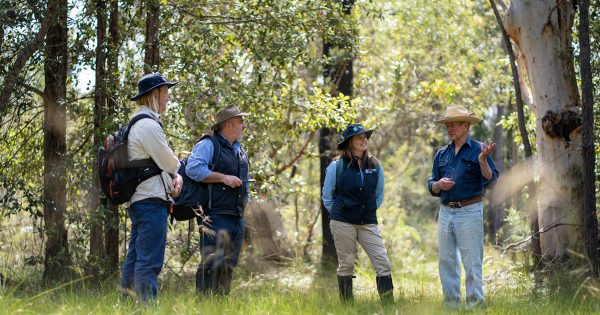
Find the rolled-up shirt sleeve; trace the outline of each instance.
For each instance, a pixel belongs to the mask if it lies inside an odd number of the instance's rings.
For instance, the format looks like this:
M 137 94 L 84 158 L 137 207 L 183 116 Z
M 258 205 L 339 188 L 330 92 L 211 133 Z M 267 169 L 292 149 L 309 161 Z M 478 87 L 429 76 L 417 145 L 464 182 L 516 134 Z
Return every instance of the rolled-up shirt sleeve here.
M 488 189 L 492 189 L 494 186 L 496 181 L 499 176 L 499 172 L 490 156 L 487 156 L 486 160 L 492 172 L 492 178 L 489 180 L 485 179 L 482 174 L 482 183 L 484 187 Z
M 439 172 L 439 150 L 434 157 L 434 162 L 433 164 L 431 177 L 428 180 L 428 190 L 432 196 L 439 197 L 441 196 L 441 192 L 436 194 L 435 192 L 434 194 L 432 187 L 433 183 L 441 179 L 441 175 Z
M 214 148 L 211 139 L 204 139 L 197 143 L 194 147 L 188 159 L 185 171 L 188 177 L 189 177 L 195 181 L 201 182 L 213 173 L 208 167 L 213 157 Z
M 379 209 L 384 199 L 384 187 L 385 183 L 383 167 L 382 166 L 380 162 L 378 166 L 379 170 L 379 173 L 378 180 L 375 192 L 376 194 L 376 201 L 377 209 Z
M 330 212 L 333 206 L 334 202 L 333 193 L 334 195 L 336 180 L 336 162 L 338 161 L 334 161 L 327 167 L 322 194 L 322 199 L 324 207 Z

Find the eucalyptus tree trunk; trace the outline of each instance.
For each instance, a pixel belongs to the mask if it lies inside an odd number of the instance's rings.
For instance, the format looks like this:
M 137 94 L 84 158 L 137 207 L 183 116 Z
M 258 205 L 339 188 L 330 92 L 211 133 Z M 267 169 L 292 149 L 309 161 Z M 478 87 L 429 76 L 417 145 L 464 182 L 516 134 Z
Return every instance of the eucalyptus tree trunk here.
M 518 126 L 524 148 L 526 161 L 532 159 L 532 150 L 527 129 L 525 125 L 524 104 L 525 98 L 530 106 L 532 106 L 532 102 L 530 90 L 526 83 L 527 72 L 524 57 L 521 51 L 515 52 L 512 44 L 494 0 L 489 0 L 498 23 L 500 27 L 507 54 L 509 58 L 515 92 L 516 109 L 518 118 Z M 533 208 L 529 212 L 529 223 L 530 227 L 533 263 L 534 269 L 540 267 L 541 258 L 542 254 L 539 233 L 539 226 L 538 209 Z M 529 194 L 537 198 L 536 193 L 536 185 L 533 179 L 529 188 Z M 513 165 L 517 159 L 517 155 L 513 154 L 514 158 Z
M 145 46 L 144 69 L 145 73 L 147 74 L 158 70 L 159 62 L 159 38 L 160 8 L 160 0 L 147 0 L 145 1 L 147 13 L 146 19 L 145 40 L 144 48 Z
M 581 125 L 580 105 L 575 76 L 571 44 L 572 40 L 571 36 L 574 14 L 573 1 L 555 0 L 536 1 L 516 0 L 511 2 L 502 18 L 506 31 L 523 57 L 531 86 L 533 107 L 536 117 L 537 146 L 540 183 L 538 191 L 538 217 L 540 228 L 547 230 L 540 235 L 541 254 L 549 260 L 569 257 L 567 249 L 575 249 L 578 234 L 576 226 L 580 221 L 578 214 L 582 198 L 582 159 L 578 149 L 581 143 L 580 125 Z
M 103 126 L 105 118 L 106 106 L 106 86 L 105 82 L 106 70 L 106 0 L 96 0 L 96 40 L 95 80 L 94 103 L 94 148 L 102 146 L 104 141 L 103 136 Z M 97 163 L 94 162 L 92 176 L 93 176 L 92 187 L 90 194 L 90 202 L 92 211 L 91 218 L 90 241 L 90 254 L 92 273 L 97 274 L 97 262 L 105 257 L 104 246 L 103 219 L 105 211 L 105 207 L 99 202 L 102 195 L 96 177 L 97 171 Z
M 50 0 L 48 6 L 56 10 L 55 18 L 51 21 L 46 38 L 46 44 L 44 70 L 45 76 L 44 103 L 44 176 L 43 185 L 44 207 L 45 243 L 44 280 L 48 282 L 54 282 L 62 280 L 69 276 L 71 261 L 68 244 L 68 233 L 65 225 L 66 201 L 66 170 L 66 95 L 67 73 L 67 20 L 68 4 L 67 0 Z
M 110 0 L 109 35 L 107 49 L 108 47 L 107 56 L 107 108 L 108 112 L 106 117 L 114 117 L 117 111 L 118 85 L 119 80 L 118 73 L 119 30 L 119 0 Z M 119 219 L 118 206 L 108 202 L 108 211 L 105 217 L 106 221 L 105 230 L 105 253 L 109 263 L 109 267 L 114 271 L 118 271 L 119 253 Z M 117 126 L 114 120 L 107 119 L 104 123 L 108 130 L 115 130 Z
M 340 58 L 339 55 L 335 57 L 330 53 L 334 49 L 343 49 L 344 47 L 330 43 L 324 41 L 323 54 L 329 61 L 324 70 L 324 75 L 326 82 L 329 82 L 332 88 L 331 94 L 334 95 L 341 93 L 347 96 L 352 96 L 352 84 L 353 78 L 352 61 L 351 57 Z M 320 174 L 320 184 L 321 190 L 324 184 L 325 172 L 327 167 L 330 163 L 337 147 L 335 141 L 336 131 L 329 128 L 321 128 L 319 134 Z M 321 202 L 321 218 L 323 241 L 322 254 L 322 258 L 321 262 L 323 266 L 329 266 L 332 264 L 337 264 L 337 255 L 329 224 L 330 219 L 329 214 Z M 344 15 L 350 15 L 352 8 L 354 4 L 354 0 L 342 0 Z
M 594 126 L 593 97 L 593 88 L 591 64 L 590 41 L 589 12 L 590 0 L 581 0 L 579 3 L 580 13 L 579 34 L 580 56 L 579 63 L 580 67 L 582 94 L 582 112 L 583 116 L 582 137 L 583 175 L 583 204 L 581 210 L 581 216 L 583 225 L 582 234 L 585 249 L 592 266 L 593 274 L 597 277 L 600 266 L 598 247 L 598 221 L 596 213 L 595 172 Z

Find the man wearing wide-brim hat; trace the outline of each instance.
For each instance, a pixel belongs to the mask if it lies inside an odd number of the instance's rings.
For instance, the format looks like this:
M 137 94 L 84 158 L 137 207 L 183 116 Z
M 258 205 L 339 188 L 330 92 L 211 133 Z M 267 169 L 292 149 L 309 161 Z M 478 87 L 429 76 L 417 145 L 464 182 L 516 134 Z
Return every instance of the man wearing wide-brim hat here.
M 478 123 L 481 119 L 463 107 L 448 107 L 443 118 L 435 122 L 446 126 L 448 136 L 453 141 L 442 148 L 435 154 L 431 177 L 428 181 L 428 188 L 432 196 L 440 197 L 441 201 L 438 224 L 438 245 L 439 273 L 443 290 L 445 307 L 452 309 L 458 308 L 461 298 L 460 290 L 461 276 L 461 260 L 465 270 L 466 278 L 466 307 L 471 308 L 483 305 L 482 272 L 483 248 L 483 205 L 482 201 L 486 188 L 496 180 L 499 174 L 489 155 L 495 147 L 495 142 L 489 145 L 469 138 L 468 132 L 472 123 Z
M 209 206 L 204 211 L 208 218 L 201 223 L 203 226 L 200 238 L 200 249 L 202 260 L 197 270 L 196 277 L 196 287 L 199 294 L 215 293 L 220 294 L 228 294 L 232 277 L 233 269 L 237 264 L 241 250 L 245 228 L 244 210 L 248 202 L 249 183 L 249 163 L 248 158 L 239 141 L 242 137 L 246 126 L 245 118 L 251 114 L 243 112 L 235 105 L 229 105 L 218 112 L 212 126 L 213 135 L 204 136 L 194 147 L 188 159 L 185 171 L 186 175 L 193 180 L 202 183 L 209 184 Z M 217 240 L 215 236 L 219 230 L 224 230 L 232 243 L 225 245 L 225 249 L 231 248 L 227 253 L 219 253 L 225 258 L 221 265 L 215 267 L 214 260 L 216 250 Z

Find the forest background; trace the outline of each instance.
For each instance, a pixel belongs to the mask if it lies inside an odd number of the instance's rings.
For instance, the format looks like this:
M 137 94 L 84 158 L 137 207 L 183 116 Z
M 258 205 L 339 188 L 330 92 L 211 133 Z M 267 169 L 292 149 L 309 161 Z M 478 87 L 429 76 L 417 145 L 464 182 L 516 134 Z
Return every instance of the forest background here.
M 382 161 L 386 177 L 385 201 L 377 214 L 392 263 L 399 310 L 436 312 L 441 296 L 437 275 L 435 223 L 439 201 L 426 192 L 434 152 L 449 141 L 442 126 L 434 124 L 448 106 L 466 106 L 484 120 L 472 128 L 473 138 L 498 144 L 493 157 L 502 175 L 497 187 L 487 193 L 485 208 L 486 251 L 484 276 L 492 310 L 506 311 L 507 303 L 518 314 L 524 302 L 544 310 L 599 311 L 596 201 L 597 164 L 598 106 L 600 11 L 599 1 L 474 1 L 444 0 L 296 1 L 78 0 L 18 1 L 8 0 L 0 2 L 0 248 L 1 301 L 11 310 L 54 307 L 59 312 L 71 312 L 82 291 L 102 299 L 84 298 L 84 311 L 126 311 L 133 306 L 115 306 L 118 271 L 125 252 L 128 228 L 125 207 L 114 207 L 103 201 L 96 179 L 96 151 L 107 134 L 126 122 L 136 107 L 128 98 L 136 93 L 136 82 L 144 73 L 157 72 L 180 83 L 171 90 L 169 110 L 162 118 L 169 143 L 182 158 L 209 129 L 219 108 L 233 104 L 252 114 L 243 141 L 251 162 L 251 176 L 257 180 L 248 212 L 249 225 L 241 266 L 230 301 L 208 305 L 205 301 L 191 302 L 185 312 L 201 306 L 212 312 L 240 312 L 244 303 L 274 296 L 279 289 L 286 293 L 274 309 L 256 308 L 253 312 L 346 312 L 335 300 L 335 254 L 320 199 L 324 167 L 337 155 L 335 147 L 346 124 L 357 122 L 376 129 L 368 147 Z M 198 261 L 198 229 L 192 221 L 170 224 L 165 268 L 161 274 L 166 309 L 178 307 L 173 293 L 182 290 L 193 300 L 193 274 Z M 365 301 L 354 309 L 358 313 L 375 312 L 375 282 L 368 260 L 362 251 L 357 267 L 359 293 Z M 591 175 L 592 207 L 585 191 L 591 186 L 585 175 Z M 326 292 L 326 309 L 319 307 L 321 293 Z M 595 159 L 580 158 L 588 150 Z

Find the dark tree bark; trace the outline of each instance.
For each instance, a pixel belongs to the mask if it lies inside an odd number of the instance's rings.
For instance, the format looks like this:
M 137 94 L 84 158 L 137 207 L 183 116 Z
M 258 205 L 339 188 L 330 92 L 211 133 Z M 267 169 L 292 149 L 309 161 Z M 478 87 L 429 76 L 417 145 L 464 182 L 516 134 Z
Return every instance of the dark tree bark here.
M 489 239 L 495 244 L 499 243 L 498 233 L 504 222 L 506 215 L 505 209 L 502 200 L 498 200 L 492 193 L 490 197 L 491 210 L 489 216 L 489 222 L 488 231 Z M 495 122 L 496 124 L 494 130 L 494 141 L 496 144 L 496 148 L 493 153 L 493 155 L 497 170 L 502 174 L 504 169 L 504 154 L 505 150 L 504 139 L 504 134 L 502 126 L 496 125 L 502 118 L 504 114 L 504 106 L 499 104 L 497 107 L 497 114 Z
M 96 16 L 97 20 L 96 27 L 97 29 L 96 34 L 97 42 L 96 50 L 95 71 L 94 118 L 94 149 L 103 145 L 103 126 L 105 118 L 106 98 L 106 87 L 105 83 L 106 67 L 106 26 L 107 28 L 106 13 L 107 9 L 105 0 L 96 0 Z M 102 195 L 96 177 L 97 171 L 97 163 L 93 163 L 92 182 L 93 183 L 90 195 L 90 200 L 92 212 L 90 236 L 90 255 L 92 260 L 99 261 L 105 257 L 104 246 L 103 220 L 104 216 L 104 206 L 99 202 Z M 93 273 L 97 276 L 98 268 L 93 268 Z M 92 263 L 92 267 L 97 266 Z
M 16 56 L 15 61 L 9 69 L 7 74 L 3 81 L 3 85 L 0 94 L 0 115 L 3 115 L 5 110 L 9 105 L 11 96 L 18 82 L 18 77 L 21 72 L 32 55 L 42 47 L 51 23 L 55 22 L 58 8 L 49 3 L 43 20 L 41 22 L 40 29 L 36 35 Z
M 329 224 L 330 219 L 329 217 L 329 213 L 321 201 L 321 217 L 323 241 L 322 254 L 321 262 L 324 267 L 329 267 L 334 266 L 337 262 L 337 256 L 332 234 Z M 332 136 L 336 132 L 330 128 L 321 128 L 319 136 L 320 169 L 320 187 L 322 188 L 324 184 L 326 169 L 332 160 Z
M 107 76 L 107 104 L 108 108 L 107 118 L 115 116 L 117 105 L 118 79 L 118 57 L 119 45 L 119 19 L 118 0 L 110 0 L 110 12 L 109 27 Z M 109 203 L 109 208 L 106 215 L 105 236 L 105 252 L 109 263 L 109 267 L 114 271 L 118 270 L 119 246 L 119 219 L 118 206 Z M 110 119 L 104 120 L 104 125 L 108 126 L 108 130 L 112 130 L 116 129 L 116 124 L 110 122 Z
M 582 145 L 583 167 L 583 200 L 581 212 L 581 216 L 583 224 L 582 235 L 586 252 L 591 264 L 594 276 L 597 276 L 599 271 L 598 234 L 598 222 L 596 214 L 595 173 L 595 155 L 594 136 L 593 89 L 591 63 L 590 43 L 589 10 L 590 0 L 581 0 L 579 3 L 580 17 L 579 29 L 580 60 L 579 60 L 581 79 L 582 99 Z
M 49 282 L 59 281 L 69 276 L 71 261 L 68 244 L 68 236 L 65 224 L 66 199 L 66 99 L 67 63 L 67 20 L 68 4 L 67 0 L 51 0 L 48 5 L 57 12 L 56 16 L 50 23 L 46 39 L 45 62 L 44 121 L 44 185 L 43 189 L 44 201 L 44 218 L 46 237 L 44 269 L 44 279 Z
M 160 4 L 159 0 L 146 0 L 147 18 L 146 17 L 145 48 L 144 69 L 145 73 L 150 73 L 158 70 L 159 62 L 159 40 L 158 36 L 159 30 L 159 14 Z
M 511 70 L 513 77 L 513 84 L 515 91 L 515 97 L 519 129 L 522 139 L 524 147 L 526 160 L 532 158 L 532 152 L 531 145 L 529 141 L 528 133 L 525 126 L 525 118 L 523 108 L 523 98 L 520 84 L 519 83 L 519 75 L 515 59 L 515 54 L 511 42 L 498 11 L 494 0 L 489 0 L 502 33 L 505 46 L 510 62 Z M 542 255 L 539 234 L 539 223 L 537 210 L 535 209 L 530 212 L 529 220 L 530 222 L 530 229 L 532 236 L 532 253 L 534 261 L 534 269 L 540 264 Z M 533 182 L 530 189 L 530 194 L 535 196 L 535 185 Z
M 0 24 L 0 57 L 2 54 L 2 49 L 4 38 L 4 25 L 1 21 Z
M 349 58 L 337 59 L 326 66 L 324 70 L 324 78 L 331 84 L 332 88 L 331 94 L 334 95 L 341 93 L 347 96 L 352 96 L 352 83 L 353 77 L 352 60 L 350 56 Z M 326 167 L 331 163 L 333 154 L 335 149 L 335 130 L 328 128 L 320 128 L 319 142 L 320 164 L 321 169 L 320 186 L 322 188 L 324 184 Z M 337 256 L 332 235 L 329 225 L 329 214 L 321 202 L 323 243 L 322 252 L 322 258 L 321 262 L 324 267 L 328 267 L 337 265 Z M 342 0 L 344 15 L 350 15 L 354 2 L 353 0 Z M 323 51 L 324 56 L 329 57 L 331 56 L 330 52 L 332 48 L 344 48 L 331 43 L 324 42 Z

